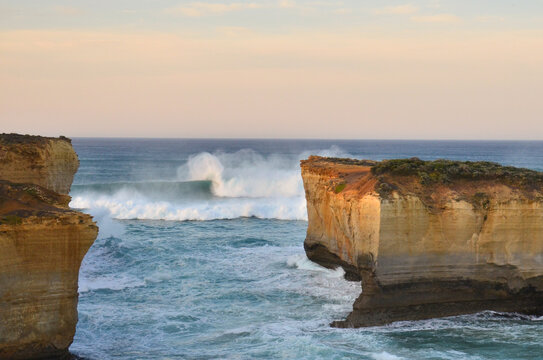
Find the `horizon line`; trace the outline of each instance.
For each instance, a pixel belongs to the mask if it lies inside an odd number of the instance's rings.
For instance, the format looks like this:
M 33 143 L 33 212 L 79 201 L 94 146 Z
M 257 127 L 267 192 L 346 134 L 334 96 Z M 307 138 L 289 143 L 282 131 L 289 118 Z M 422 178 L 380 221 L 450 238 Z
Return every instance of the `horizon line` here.
M 265 137 L 154 137 L 132 136 L 65 136 L 72 139 L 121 139 L 159 140 L 261 140 L 284 141 L 294 141 L 298 140 L 305 141 L 473 141 L 482 142 L 486 141 L 511 142 L 543 142 L 543 139 L 505 139 L 501 138 L 491 139 L 479 139 L 441 138 L 356 138 L 305 138 L 287 137 L 283 138 Z
M 61 134 L 57 135 L 48 135 L 13 132 L 2 132 L 0 135 L 4 134 L 7 135 L 13 134 L 29 136 L 56 137 L 65 137 L 71 139 L 122 139 L 161 140 L 261 140 L 284 141 L 365 141 L 457 141 L 490 142 L 494 141 L 499 142 L 542 142 L 543 138 L 539 139 L 521 139 L 517 138 L 513 139 L 496 138 L 490 139 L 473 139 L 451 138 L 330 138 L 308 137 L 304 138 L 300 137 L 177 137 L 173 136 L 169 137 L 155 136 L 157 137 L 135 136 L 69 136 Z

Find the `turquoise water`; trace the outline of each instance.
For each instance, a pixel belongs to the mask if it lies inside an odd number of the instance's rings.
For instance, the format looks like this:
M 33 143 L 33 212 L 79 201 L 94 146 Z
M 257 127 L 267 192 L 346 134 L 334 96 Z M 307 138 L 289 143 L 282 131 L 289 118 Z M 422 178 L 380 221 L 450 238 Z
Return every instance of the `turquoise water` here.
M 417 156 L 424 159 L 446 158 L 491 161 L 543 170 L 543 142 L 479 142 L 226 140 L 74 139 L 73 143 L 80 156 L 81 166 L 72 189 L 72 206 L 82 208 L 94 215 L 101 227 L 99 237 L 85 258 L 80 273 L 79 323 L 71 352 L 86 359 L 368 359 L 543 359 L 543 319 L 491 312 L 363 329 L 332 329 L 328 324 L 347 315 L 361 290 L 360 284 L 343 280 L 341 270 L 327 270 L 306 260 L 303 248 L 306 226 L 305 200 L 298 167 L 298 160 L 314 154 L 377 159 Z

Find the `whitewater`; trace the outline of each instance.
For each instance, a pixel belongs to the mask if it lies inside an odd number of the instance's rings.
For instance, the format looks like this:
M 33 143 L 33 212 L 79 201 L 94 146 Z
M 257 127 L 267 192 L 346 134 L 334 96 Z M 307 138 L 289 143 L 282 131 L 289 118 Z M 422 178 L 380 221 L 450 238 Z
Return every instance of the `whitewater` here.
M 335 329 L 328 326 L 331 321 L 345 318 L 361 290 L 360 283 L 343 281 L 343 271 L 325 269 L 309 261 L 303 250 L 307 215 L 299 161 L 311 155 L 380 159 L 415 156 L 425 159 L 485 160 L 543 170 L 543 142 L 531 142 L 252 140 L 151 139 L 76 139 L 72 142 L 80 158 L 80 166 L 71 191 L 71 206 L 92 214 L 100 227 L 99 237 L 83 261 L 79 282 L 79 321 L 71 352 L 85 359 L 351 359 L 542 359 L 543 322 L 541 318 L 489 312 L 441 319 L 399 323 L 388 326 L 363 329 Z
M 327 149 L 308 151 L 286 157 L 275 154 L 263 155 L 251 149 L 243 149 L 230 153 L 218 151 L 214 153 L 204 152 L 190 155 L 186 161 L 178 167 L 174 178 L 164 178 L 145 181 L 82 184 L 73 186 L 71 207 L 91 210 L 91 212 L 103 214 L 116 219 L 194 220 L 232 219 L 242 217 L 251 217 L 290 220 L 307 220 L 307 215 L 302 180 L 300 176 L 299 161 L 312 153 L 324 156 L 338 156 L 349 157 L 348 153 L 343 152 L 335 145 Z

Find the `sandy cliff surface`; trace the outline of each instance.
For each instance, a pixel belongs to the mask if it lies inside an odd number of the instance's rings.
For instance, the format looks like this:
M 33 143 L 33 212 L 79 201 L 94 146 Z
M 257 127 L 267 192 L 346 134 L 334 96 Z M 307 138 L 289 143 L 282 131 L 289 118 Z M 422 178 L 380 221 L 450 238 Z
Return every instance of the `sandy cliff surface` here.
M 541 314 L 543 310 L 543 174 L 529 170 L 504 167 L 490 163 L 466 163 L 446 161 L 424 162 L 417 159 L 378 162 L 311 157 L 301 163 L 302 173 L 306 194 L 309 220 L 305 248 L 309 259 L 328 267 L 343 266 L 348 279 L 362 281 L 363 292 L 354 304 L 353 311 L 345 321 L 334 322 L 335 326 L 350 327 L 381 325 L 399 320 L 411 320 L 453 315 L 488 310 Z
M 46 188 L 62 194 L 68 194 L 76 171 L 79 165 L 78 159 L 69 139 L 64 137 L 54 138 L 13 134 L 0 134 L 0 178 L 17 183 L 30 183 L 40 185 Z
M 55 192 L 67 193 L 78 165 L 77 157 L 68 140 L 0 134 L 0 359 L 18 359 L 59 358 L 66 357 L 74 335 L 77 321 L 78 275 L 81 261 L 97 235 L 97 227 L 90 216 L 68 208 L 69 196 Z

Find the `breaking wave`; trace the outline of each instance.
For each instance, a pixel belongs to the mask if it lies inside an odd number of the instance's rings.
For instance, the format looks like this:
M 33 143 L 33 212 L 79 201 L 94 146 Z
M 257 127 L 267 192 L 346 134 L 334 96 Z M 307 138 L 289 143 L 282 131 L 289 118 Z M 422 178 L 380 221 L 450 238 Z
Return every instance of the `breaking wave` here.
M 213 182 L 205 180 L 206 181 L 162 181 L 140 182 L 121 182 L 97 184 L 77 185 L 72 185 L 72 194 L 90 193 L 108 196 L 114 196 L 122 192 L 128 196 L 132 195 L 133 197 L 144 196 L 149 199 L 169 201 L 173 198 L 180 199 L 204 199 L 212 197 L 211 187 Z
M 177 220 L 201 220 L 230 219 L 244 217 L 271 218 L 285 220 L 307 220 L 307 214 L 303 186 L 299 168 L 299 160 L 313 153 L 325 156 L 349 156 L 336 147 L 330 149 L 303 153 L 296 156 L 273 154 L 266 156 L 249 149 L 228 153 L 220 152 L 214 153 L 204 152 L 192 155 L 177 170 L 177 178 L 173 179 L 139 182 L 126 182 L 74 185 L 71 192 L 72 198 L 71 206 L 75 208 L 87 209 L 92 213 L 102 213 L 106 210 L 112 218 L 124 219 Z

